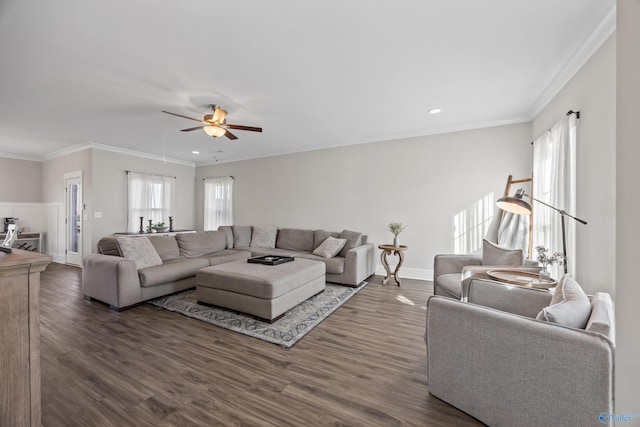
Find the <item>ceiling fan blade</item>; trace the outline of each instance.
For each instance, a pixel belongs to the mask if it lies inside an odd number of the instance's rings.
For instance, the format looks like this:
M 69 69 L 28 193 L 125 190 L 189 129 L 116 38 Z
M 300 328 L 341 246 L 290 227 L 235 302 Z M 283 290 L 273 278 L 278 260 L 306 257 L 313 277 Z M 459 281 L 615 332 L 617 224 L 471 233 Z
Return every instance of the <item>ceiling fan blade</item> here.
M 243 130 L 248 131 L 258 132 L 262 132 L 262 128 L 258 127 L 254 127 L 248 126 L 229 124 L 228 123 L 224 125 L 231 129 Z
M 163 110 L 162 111 L 162 112 L 168 114 L 184 118 L 196 121 L 202 123 L 202 120 L 196 119 L 182 115 L 170 112 Z
M 230 131 L 226 129 L 225 136 L 231 140 L 235 140 L 238 139 L 237 136 L 236 136 L 230 132 L 228 132 Z
M 184 129 L 180 130 L 183 132 L 187 132 L 197 130 L 202 129 L 206 126 L 198 126 L 196 127 Z

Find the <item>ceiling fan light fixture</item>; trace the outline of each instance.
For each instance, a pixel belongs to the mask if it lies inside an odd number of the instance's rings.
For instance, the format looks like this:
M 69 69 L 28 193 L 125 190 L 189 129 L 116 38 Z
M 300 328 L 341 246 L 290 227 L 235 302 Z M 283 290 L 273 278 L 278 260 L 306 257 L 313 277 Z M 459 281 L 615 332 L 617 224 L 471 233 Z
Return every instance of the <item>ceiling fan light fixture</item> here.
M 223 136 L 226 132 L 224 128 L 214 125 L 210 126 L 206 126 L 202 129 L 210 136 L 215 137 L 219 137 Z
M 213 122 L 221 124 L 223 124 L 225 120 L 227 113 L 227 111 L 226 111 L 221 108 L 217 106 L 214 106 Z

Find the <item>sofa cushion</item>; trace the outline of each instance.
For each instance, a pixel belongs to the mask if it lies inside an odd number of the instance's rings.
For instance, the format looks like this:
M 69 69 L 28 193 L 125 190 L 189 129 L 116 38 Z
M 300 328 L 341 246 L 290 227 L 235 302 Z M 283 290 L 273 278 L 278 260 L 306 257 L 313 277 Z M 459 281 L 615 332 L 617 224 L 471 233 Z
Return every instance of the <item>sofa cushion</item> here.
M 247 259 L 251 257 L 251 252 L 247 251 L 231 249 L 225 249 L 225 250 L 206 256 L 210 266 L 217 265 L 228 262 L 242 260 Z
M 344 246 L 348 239 L 342 239 L 336 238 L 329 236 L 324 242 L 313 251 L 313 254 L 325 258 L 332 258 L 336 256 Z
M 326 258 L 315 255 L 309 253 L 299 254 L 298 258 L 322 262 L 325 264 L 327 274 L 343 274 L 345 266 L 345 258 L 340 257 Z
M 140 279 L 140 283 L 142 287 L 149 287 L 176 281 L 195 276 L 198 270 L 209 266 L 209 260 L 202 258 L 193 258 L 189 259 L 183 258 L 178 258 L 167 262 L 161 265 L 145 268 L 138 271 Z
M 252 247 L 275 248 L 276 244 L 277 227 L 273 226 L 263 225 L 253 226 L 250 245 Z
M 234 242 L 234 248 L 239 247 L 249 247 L 251 242 L 252 226 L 232 226 Z
M 492 266 L 523 266 L 523 253 L 521 249 L 511 249 L 503 247 L 488 241 L 489 240 L 483 239 L 483 256 L 482 264 Z
M 276 246 L 278 248 L 287 250 L 311 252 L 314 248 L 314 231 L 301 229 L 283 228 L 278 231 Z
M 149 239 L 159 255 L 163 262 L 180 257 L 180 250 L 177 242 L 175 236 L 150 236 Z
M 340 239 L 347 239 L 345 246 L 341 250 L 338 255 L 342 257 L 346 257 L 349 250 L 353 248 L 361 245 L 361 239 L 362 233 L 347 230 L 343 230 L 340 235 Z
M 614 342 L 615 340 L 615 316 L 612 299 L 609 294 L 601 292 L 596 292 L 591 299 L 591 313 L 589 319 L 585 328 L 587 331 L 596 332 L 604 335 Z
M 315 230 L 314 235 L 314 245 L 313 249 L 315 250 L 318 247 L 325 241 L 327 237 L 331 236 L 332 237 L 337 238 L 341 237 L 339 232 L 331 232 L 323 230 Z
M 115 237 L 104 237 L 99 240 L 97 245 L 98 253 L 106 255 L 117 256 L 122 256 L 118 246 L 117 241 Z
M 225 232 L 226 236 L 226 248 L 231 250 L 234 246 L 234 241 L 233 230 L 232 226 L 219 226 L 218 230 L 221 230 Z
M 119 235 L 116 239 L 123 257 L 133 260 L 135 265 L 138 270 L 148 267 L 156 266 L 162 264 L 162 260 L 158 254 L 150 241 L 146 236 L 138 237 L 120 237 Z
M 589 319 L 591 312 L 591 304 L 589 299 L 580 286 L 570 275 L 564 275 L 560 280 L 555 290 L 549 306 L 541 310 L 536 319 L 546 321 L 580 329 L 584 329 Z
M 187 258 L 193 258 L 203 256 L 223 250 L 226 248 L 226 235 L 224 231 L 200 231 L 195 233 L 184 233 L 176 234 L 175 237 L 179 246 L 181 255 Z

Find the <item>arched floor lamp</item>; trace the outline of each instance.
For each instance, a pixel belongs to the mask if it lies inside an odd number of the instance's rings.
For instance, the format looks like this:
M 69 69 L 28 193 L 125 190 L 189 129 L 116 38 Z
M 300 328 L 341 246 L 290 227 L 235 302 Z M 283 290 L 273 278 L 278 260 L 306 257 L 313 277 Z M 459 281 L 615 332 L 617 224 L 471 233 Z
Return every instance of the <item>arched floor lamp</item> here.
M 502 197 L 496 201 L 496 206 L 505 211 L 521 215 L 531 215 L 532 207 L 527 201 L 523 200 L 523 196 L 540 203 L 558 212 L 561 216 L 562 243 L 563 249 L 563 255 L 565 260 L 564 265 L 564 270 L 565 274 L 568 272 L 566 259 L 567 259 L 565 227 L 565 217 L 569 217 L 585 225 L 587 224 L 587 222 L 569 214 L 565 211 L 552 206 L 525 193 L 523 189 L 518 189 L 515 195 Z

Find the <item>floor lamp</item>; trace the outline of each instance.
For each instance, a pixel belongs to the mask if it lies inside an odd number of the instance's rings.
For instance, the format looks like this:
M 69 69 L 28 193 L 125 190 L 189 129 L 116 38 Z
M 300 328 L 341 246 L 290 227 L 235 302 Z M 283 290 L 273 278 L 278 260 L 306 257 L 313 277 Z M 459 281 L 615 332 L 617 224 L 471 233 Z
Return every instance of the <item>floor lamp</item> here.
M 569 217 L 585 225 L 587 224 L 587 222 L 569 214 L 565 211 L 550 205 L 525 193 L 523 189 L 518 189 L 516 193 L 513 197 L 509 196 L 502 197 L 496 201 L 496 205 L 502 210 L 522 215 L 528 215 L 531 213 L 532 209 L 531 205 L 523 199 L 523 196 L 540 203 L 558 212 L 561 216 L 562 241 L 563 251 L 563 255 L 565 259 L 564 266 L 565 275 L 568 272 L 566 259 L 567 255 L 566 246 L 565 223 L 565 217 Z

